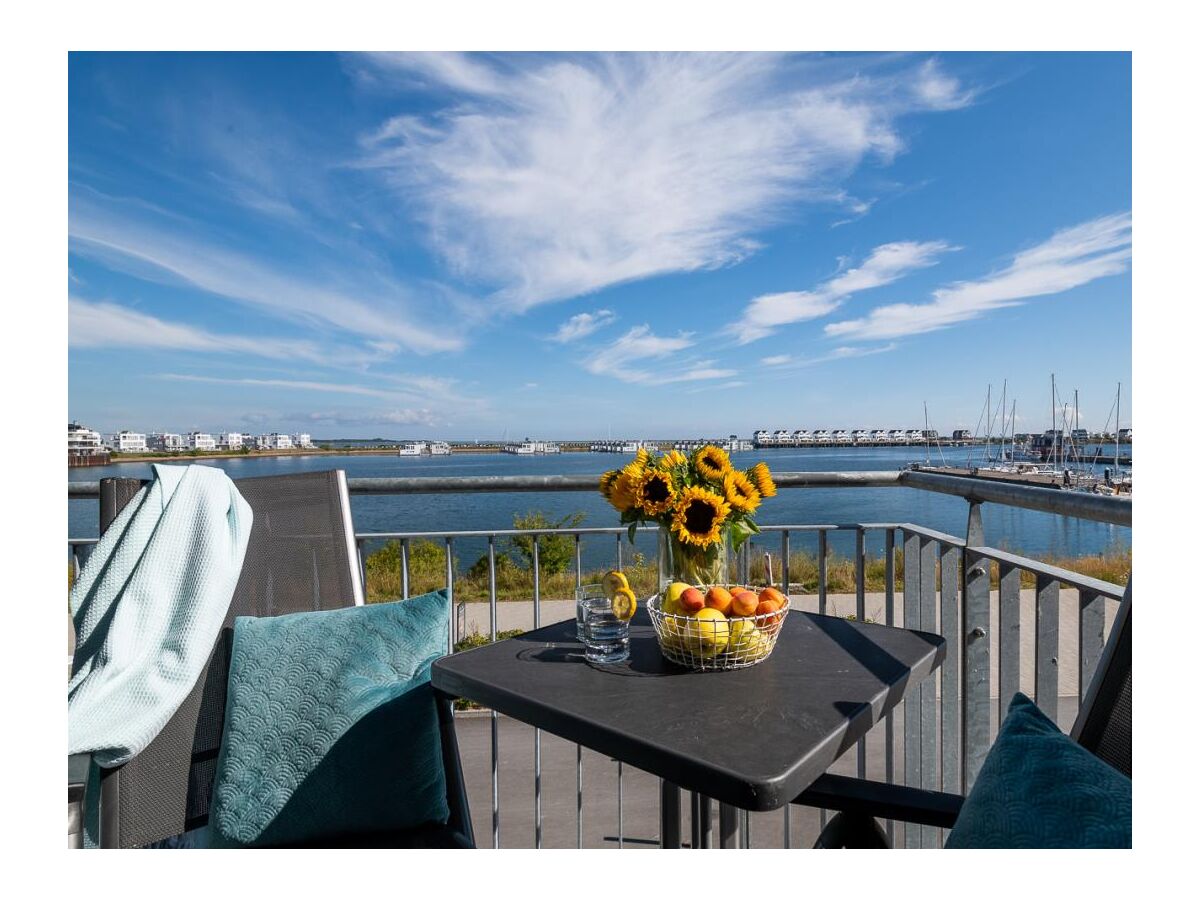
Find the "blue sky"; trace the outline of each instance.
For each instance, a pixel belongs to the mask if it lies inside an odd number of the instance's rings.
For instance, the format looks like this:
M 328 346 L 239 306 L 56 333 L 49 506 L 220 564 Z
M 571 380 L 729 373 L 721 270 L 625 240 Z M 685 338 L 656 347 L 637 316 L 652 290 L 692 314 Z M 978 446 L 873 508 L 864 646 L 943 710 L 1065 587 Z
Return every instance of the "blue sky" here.
M 1128 54 L 755 55 L 75 54 L 69 60 L 69 415 L 100 429 L 306 431 L 318 437 L 692 436 L 782 427 L 920 427 L 924 400 L 934 428 L 975 427 L 989 382 L 1018 400 L 1018 431 L 1048 428 L 1050 372 L 1067 400 L 1079 389 L 1082 424 L 1102 428 L 1121 380 L 1123 425 L 1131 421 L 1131 74 Z

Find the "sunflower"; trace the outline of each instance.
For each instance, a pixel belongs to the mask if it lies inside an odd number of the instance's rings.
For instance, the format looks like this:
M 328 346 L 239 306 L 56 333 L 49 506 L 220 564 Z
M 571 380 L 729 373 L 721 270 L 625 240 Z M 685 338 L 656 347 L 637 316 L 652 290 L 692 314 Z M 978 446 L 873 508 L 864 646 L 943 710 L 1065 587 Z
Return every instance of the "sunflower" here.
M 725 498 L 734 510 L 746 513 L 752 513 L 757 507 L 761 501 L 761 494 L 745 473 L 733 469 L 724 476 L 723 485 Z
M 631 466 L 646 467 L 652 460 L 652 455 L 644 448 L 639 448 L 636 452 L 635 458 L 631 464 Z
M 704 548 L 720 540 L 722 526 L 730 511 L 730 506 L 723 497 L 705 488 L 690 485 L 681 493 L 675 507 L 671 529 L 682 543 L 688 543 Z
M 648 516 L 654 516 L 664 512 L 671 507 L 674 500 L 674 481 L 669 471 L 653 468 L 646 468 L 634 483 L 635 501 L 638 508 Z
M 618 511 L 625 512 L 633 507 L 636 502 L 636 480 L 640 477 L 641 469 L 631 474 L 627 469 L 618 472 L 609 490 L 608 500 Z
M 750 469 L 747 474 L 763 498 L 768 498 L 776 495 L 776 486 L 771 476 L 768 466 L 764 462 L 759 462 Z
M 712 445 L 708 445 L 698 451 L 695 457 L 695 464 L 698 471 L 703 477 L 718 481 L 722 480 L 725 474 L 732 469 L 728 454 L 724 450 Z
M 609 470 L 602 474 L 599 484 L 599 488 L 602 495 L 607 499 L 611 499 L 611 495 L 612 489 L 620 475 L 619 470 Z
M 665 453 L 659 462 L 660 467 L 665 468 L 674 468 L 686 464 L 687 460 L 686 455 L 677 450 L 672 450 Z

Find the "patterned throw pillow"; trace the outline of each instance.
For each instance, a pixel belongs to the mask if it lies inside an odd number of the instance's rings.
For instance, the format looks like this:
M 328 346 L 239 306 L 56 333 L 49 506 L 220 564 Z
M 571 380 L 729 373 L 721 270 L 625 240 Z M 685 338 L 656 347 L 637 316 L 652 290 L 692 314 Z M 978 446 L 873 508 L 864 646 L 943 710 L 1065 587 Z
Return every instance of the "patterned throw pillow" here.
M 1023 694 L 1017 693 L 976 781 L 947 840 L 946 848 L 1129 848 L 1132 844 L 1132 781 L 1070 739 Z
M 368 832 L 394 831 L 447 820 L 446 782 L 429 666 L 447 649 L 449 599 L 443 590 L 399 602 L 263 618 L 241 617 L 235 623 L 224 733 L 214 789 L 210 821 L 213 846 L 272 846 Z

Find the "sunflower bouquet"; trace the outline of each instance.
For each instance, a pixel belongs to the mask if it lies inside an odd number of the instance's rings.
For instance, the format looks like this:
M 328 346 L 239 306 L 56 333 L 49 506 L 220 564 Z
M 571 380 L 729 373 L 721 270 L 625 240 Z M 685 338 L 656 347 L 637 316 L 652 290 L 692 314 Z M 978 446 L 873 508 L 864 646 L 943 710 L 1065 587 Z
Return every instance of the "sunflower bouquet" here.
M 753 516 L 763 498 L 774 496 L 777 491 L 766 463 L 759 463 L 744 472 L 734 468 L 726 451 L 710 444 L 689 455 L 676 450 L 657 456 L 641 448 L 633 461 L 622 469 L 605 472 L 600 479 L 600 492 L 621 515 L 621 523 L 628 525 L 631 543 L 639 525 L 654 522 L 660 527 L 660 536 L 669 554 L 671 579 L 692 584 L 719 584 L 727 582 L 728 553 L 739 549 L 752 534 L 760 533 Z

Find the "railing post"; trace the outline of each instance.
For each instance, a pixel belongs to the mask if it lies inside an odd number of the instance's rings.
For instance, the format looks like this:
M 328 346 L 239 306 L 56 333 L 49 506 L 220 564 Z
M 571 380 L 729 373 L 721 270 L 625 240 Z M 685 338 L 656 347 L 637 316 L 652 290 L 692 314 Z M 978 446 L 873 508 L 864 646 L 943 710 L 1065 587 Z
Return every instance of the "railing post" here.
M 954 793 L 961 792 L 961 729 L 960 706 L 961 671 L 961 648 L 958 638 L 960 632 L 959 557 L 957 548 L 950 544 L 943 544 L 940 553 L 941 633 L 946 639 L 946 657 L 941 668 L 941 694 L 942 790 Z
M 928 676 L 919 686 L 917 700 L 920 709 L 921 727 L 920 735 L 921 771 L 920 788 L 932 791 L 938 787 L 936 749 L 937 730 L 936 713 L 936 680 Z M 920 619 L 918 627 L 925 631 L 936 631 L 937 581 L 937 544 L 933 539 L 922 537 L 920 543 Z M 931 826 L 921 826 L 921 847 L 932 848 L 937 844 L 938 829 Z
M 1103 597 L 1093 591 L 1080 590 L 1078 594 L 1079 599 L 1078 692 L 1080 708 L 1095 673 L 1104 648 L 1105 602 Z
M 903 593 L 903 627 L 912 629 L 921 627 L 921 539 L 919 535 L 905 531 L 903 535 L 904 588 Z M 918 788 L 922 783 L 922 743 L 921 736 L 922 722 L 919 692 L 916 696 L 911 696 L 903 702 L 904 718 L 905 785 Z M 921 826 L 907 824 L 904 830 L 906 848 L 921 847 Z
M 1059 684 L 1058 667 L 1059 645 L 1059 582 L 1039 573 L 1037 580 L 1035 615 L 1036 620 L 1035 637 L 1035 702 L 1051 720 L 1058 722 L 1058 702 Z
M 1002 718 L 1012 698 L 1020 687 L 1020 584 L 1021 570 L 1015 566 L 1001 563 L 999 585 L 999 623 L 998 627 L 999 663 L 998 670 L 999 692 L 998 699 L 999 713 Z
M 961 636 L 963 663 L 963 738 L 962 761 L 963 769 L 962 788 L 967 794 L 973 786 L 990 744 L 991 701 L 990 696 L 990 651 L 988 629 L 990 625 L 990 561 L 971 550 L 984 543 L 981 502 L 970 501 L 963 571 L 964 609 Z

